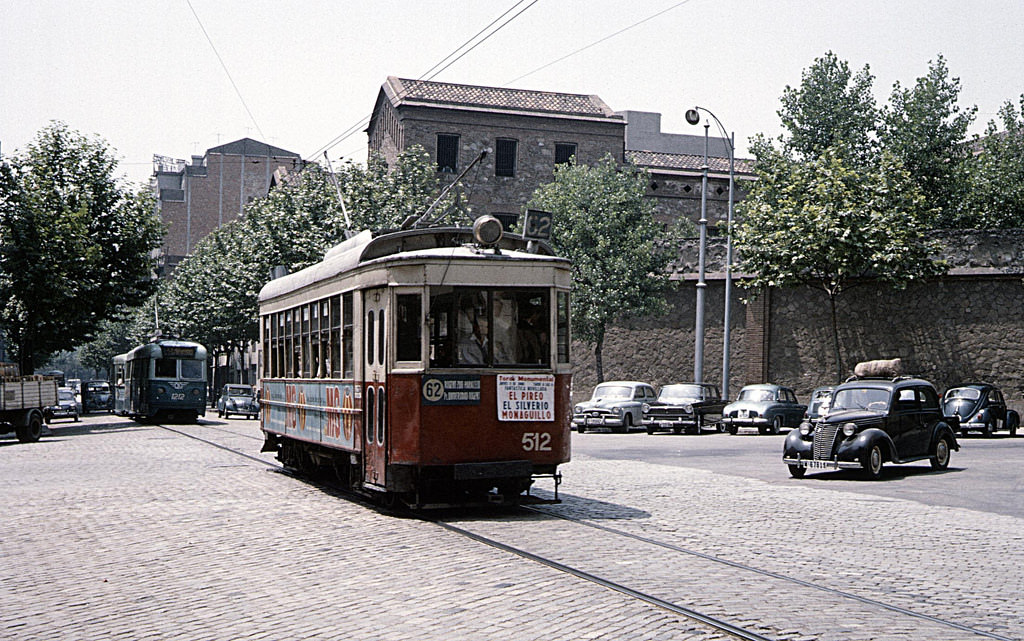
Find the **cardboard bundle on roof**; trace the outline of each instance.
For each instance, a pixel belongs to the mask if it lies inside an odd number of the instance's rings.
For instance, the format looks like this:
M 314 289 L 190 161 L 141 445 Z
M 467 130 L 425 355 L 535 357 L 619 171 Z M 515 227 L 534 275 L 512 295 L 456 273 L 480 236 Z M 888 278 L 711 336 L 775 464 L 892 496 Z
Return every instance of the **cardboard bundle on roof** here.
M 858 377 L 895 377 L 901 375 L 903 371 L 901 358 L 895 358 L 893 359 L 883 359 L 866 361 L 858 363 L 854 369 L 854 374 Z

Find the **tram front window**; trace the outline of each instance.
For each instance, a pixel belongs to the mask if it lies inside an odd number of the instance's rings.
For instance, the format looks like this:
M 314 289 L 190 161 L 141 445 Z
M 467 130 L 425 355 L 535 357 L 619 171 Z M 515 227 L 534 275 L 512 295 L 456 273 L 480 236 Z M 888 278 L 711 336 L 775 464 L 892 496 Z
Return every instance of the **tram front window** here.
M 177 360 L 169 358 L 160 358 L 155 361 L 155 370 L 154 374 L 155 378 L 167 378 L 172 379 L 177 378 Z
M 204 372 L 204 362 L 200 360 L 181 360 L 181 378 L 188 380 L 202 380 Z
M 462 287 L 443 287 L 432 290 L 430 302 L 430 337 L 431 367 L 525 366 L 548 365 L 550 360 L 550 295 L 547 289 L 517 288 L 496 290 Z

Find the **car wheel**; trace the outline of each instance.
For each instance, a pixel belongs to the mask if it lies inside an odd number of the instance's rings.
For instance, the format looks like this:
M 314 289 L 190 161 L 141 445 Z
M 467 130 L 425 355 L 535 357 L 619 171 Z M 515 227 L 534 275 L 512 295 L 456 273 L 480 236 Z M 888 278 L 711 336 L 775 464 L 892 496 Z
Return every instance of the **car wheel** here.
M 942 434 L 939 438 L 935 446 L 934 453 L 930 460 L 931 468 L 938 470 L 942 470 L 947 469 L 950 459 L 950 444 L 947 436 Z
M 37 442 L 40 438 L 42 434 L 42 422 L 38 414 L 33 413 L 29 419 L 28 424 L 23 426 L 20 425 L 15 428 L 17 439 L 23 443 L 30 443 Z
M 789 470 L 790 474 L 793 478 L 800 479 L 804 477 L 806 472 L 806 468 L 801 466 L 795 465 L 788 465 Z
M 993 420 L 991 418 L 986 421 L 984 428 L 983 436 L 987 438 L 993 437 L 996 430 Z
M 731 435 L 736 435 L 738 431 L 738 427 L 734 425 L 730 425 L 727 429 L 728 433 Z
M 861 463 L 865 477 L 870 480 L 877 480 L 881 478 L 882 472 L 884 465 L 884 458 L 880 445 L 874 444 L 867 453 L 862 456 Z
M 623 417 L 623 425 L 613 430 L 618 433 L 629 433 L 632 422 L 631 414 L 627 413 Z
M 782 425 L 782 419 L 781 415 L 774 416 L 771 426 L 771 433 L 775 435 L 780 434 Z
M 582 424 L 577 427 L 577 431 L 580 435 L 581 434 L 585 433 L 586 429 L 586 427 Z

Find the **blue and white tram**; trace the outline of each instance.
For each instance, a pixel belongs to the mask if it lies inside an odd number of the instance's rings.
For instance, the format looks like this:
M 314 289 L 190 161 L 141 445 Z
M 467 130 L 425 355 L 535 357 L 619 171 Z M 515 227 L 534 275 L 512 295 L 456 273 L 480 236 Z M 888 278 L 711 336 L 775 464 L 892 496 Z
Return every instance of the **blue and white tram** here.
M 207 399 L 207 349 L 200 344 L 188 341 L 161 339 L 137 347 L 129 352 L 114 357 L 112 363 L 115 397 L 115 413 L 138 420 L 162 420 L 188 422 L 196 422 L 199 416 L 205 415 Z
M 285 465 L 303 471 L 332 470 L 353 490 L 387 502 L 397 501 L 418 508 L 458 505 L 518 503 L 537 477 L 560 479 L 556 468 L 570 458 L 569 260 L 554 256 L 548 246 L 501 233 L 497 219 L 485 216 L 490 235 L 465 228 L 422 228 L 377 235 L 364 231 L 329 251 L 322 262 L 268 283 L 260 293 L 262 345 L 262 428 L 266 437 L 264 451 L 274 451 Z

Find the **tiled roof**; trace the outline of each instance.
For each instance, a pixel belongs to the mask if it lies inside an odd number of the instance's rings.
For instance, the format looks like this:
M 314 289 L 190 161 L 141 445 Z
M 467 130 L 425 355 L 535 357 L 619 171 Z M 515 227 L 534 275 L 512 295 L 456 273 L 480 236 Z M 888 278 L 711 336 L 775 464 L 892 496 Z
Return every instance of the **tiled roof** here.
M 299 154 L 273 146 L 250 138 L 244 138 L 232 142 L 208 149 L 206 153 L 236 154 L 240 155 L 253 156 L 294 157 L 299 157 Z
M 488 87 L 403 79 L 391 76 L 383 87 L 394 105 L 405 103 L 433 104 L 451 107 L 464 107 L 494 110 L 521 111 L 598 118 L 621 119 L 598 96 Z
M 654 169 L 667 169 L 697 171 L 701 171 L 704 163 L 704 155 L 699 155 L 627 150 L 626 158 L 639 167 Z M 729 162 L 728 158 L 709 156 L 708 161 L 709 171 L 717 173 L 729 173 Z M 736 158 L 734 165 L 735 174 L 753 174 L 753 160 Z

